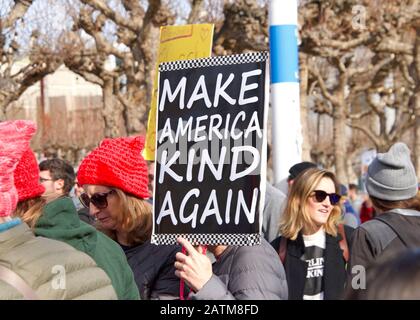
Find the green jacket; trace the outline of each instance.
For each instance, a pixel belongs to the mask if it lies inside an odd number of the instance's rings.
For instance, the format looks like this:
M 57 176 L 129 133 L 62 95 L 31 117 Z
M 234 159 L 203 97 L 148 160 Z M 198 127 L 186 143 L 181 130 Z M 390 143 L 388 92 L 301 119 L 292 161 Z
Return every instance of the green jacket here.
M 62 241 L 87 254 L 93 258 L 99 267 L 105 271 L 111 280 L 113 286 L 120 300 L 136 300 L 140 299 L 139 292 L 135 282 L 133 274 L 123 251 L 119 245 L 101 232 L 80 220 L 75 207 L 71 199 L 67 197 L 61 197 L 47 204 L 44 209 L 43 213 L 37 222 L 34 231 L 36 235 L 57 240 Z

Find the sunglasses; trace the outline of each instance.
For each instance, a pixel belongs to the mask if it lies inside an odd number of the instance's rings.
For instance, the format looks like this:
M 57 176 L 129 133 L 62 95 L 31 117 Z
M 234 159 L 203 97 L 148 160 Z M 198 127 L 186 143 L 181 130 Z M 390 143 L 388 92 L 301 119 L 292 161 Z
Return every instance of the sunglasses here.
M 99 209 L 103 209 L 107 208 L 108 204 L 107 197 L 114 192 L 115 192 L 115 190 L 111 190 L 108 192 L 100 193 L 100 192 L 92 194 L 90 198 L 87 193 L 82 193 L 79 197 L 80 202 L 81 202 L 84 207 L 89 208 L 91 203 L 97 208 Z
M 340 200 L 341 196 L 341 195 L 334 193 L 330 193 L 330 194 L 324 191 L 320 190 L 314 190 L 314 196 L 317 202 L 322 203 L 326 198 L 328 195 L 331 204 L 334 205 L 338 204 Z

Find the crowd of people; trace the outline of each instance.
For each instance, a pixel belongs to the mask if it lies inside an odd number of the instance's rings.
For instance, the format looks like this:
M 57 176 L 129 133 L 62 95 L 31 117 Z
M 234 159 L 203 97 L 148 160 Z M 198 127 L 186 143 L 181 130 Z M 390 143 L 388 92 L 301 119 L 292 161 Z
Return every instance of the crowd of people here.
M 153 222 L 150 181 L 153 177 L 153 164 L 148 164 L 142 156 L 144 138 L 139 136 L 105 139 L 83 159 L 76 173 L 70 164 L 60 159 L 48 159 L 38 163 L 29 143 L 36 130 L 34 122 L 23 120 L 0 122 L 0 299 L 97 299 L 144 300 L 155 299 L 232 300 L 260 299 L 271 300 L 397 299 L 420 299 L 419 265 L 420 261 L 420 199 L 417 176 L 407 146 L 399 141 L 385 153 L 379 153 L 369 166 L 366 179 L 366 194 L 361 194 L 356 184 L 342 185 L 333 172 L 318 167 L 315 163 L 304 162 L 291 166 L 286 186 L 267 184 L 263 214 L 261 244 L 254 246 L 194 246 L 184 238 L 178 238 L 179 245 L 151 245 Z

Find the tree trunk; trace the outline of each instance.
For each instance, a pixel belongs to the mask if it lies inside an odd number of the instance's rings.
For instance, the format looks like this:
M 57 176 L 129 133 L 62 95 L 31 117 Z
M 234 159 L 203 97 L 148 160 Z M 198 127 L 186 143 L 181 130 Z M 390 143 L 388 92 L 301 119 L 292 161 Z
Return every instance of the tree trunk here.
M 416 116 L 415 135 L 414 151 L 415 163 L 414 162 L 417 175 L 417 177 L 420 182 L 420 92 L 418 91 L 417 91 L 415 99 L 416 107 L 415 105 L 416 111 Z M 420 85 L 417 85 L 419 88 L 420 91 Z
M 416 36 L 415 59 L 414 64 L 415 62 L 415 78 L 416 82 L 415 97 L 415 113 L 416 117 L 415 134 L 414 149 L 415 165 L 417 176 L 420 182 L 420 28 L 417 28 Z
M 307 93 L 308 87 L 308 64 L 307 66 L 308 59 L 308 55 L 300 52 L 300 109 L 302 132 L 303 141 L 302 146 L 302 161 L 311 161 L 311 157 L 310 152 L 311 148 L 310 144 L 308 128 L 308 116 L 307 99 L 308 91 Z
M 334 106 L 333 131 L 333 141 L 335 161 L 335 173 L 340 183 L 346 185 L 348 184 L 348 180 L 346 172 L 346 155 L 347 151 L 346 136 L 346 117 L 345 112 L 346 104 L 345 99 L 341 98 L 339 104 Z
M 144 116 L 147 112 L 146 111 L 147 101 L 146 94 L 146 88 L 141 89 L 137 88 L 133 87 L 134 84 L 130 84 L 133 88 L 129 89 L 131 91 L 126 111 L 126 127 L 128 134 L 133 135 L 139 134 L 144 135 L 146 134 L 147 121 L 144 120 Z
M 125 135 L 122 124 L 122 111 L 118 100 L 115 96 L 113 92 L 113 78 L 108 78 L 104 79 L 103 92 L 103 112 L 102 112 L 105 124 L 105 136 L 113 138 Z
M 1 101 L 0 103 L 0 122 L 3 121 L 5 121 L 7 119 L 6 115 L 6 111 L 7 105 L 4 105 Z

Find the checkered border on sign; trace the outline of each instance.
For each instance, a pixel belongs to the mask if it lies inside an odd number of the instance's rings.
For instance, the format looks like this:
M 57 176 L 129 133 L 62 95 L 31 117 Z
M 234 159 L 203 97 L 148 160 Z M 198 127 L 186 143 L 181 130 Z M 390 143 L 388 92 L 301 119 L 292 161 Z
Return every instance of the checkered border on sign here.
M 219 56 L 199 59 L 191 60 L 184 60 L 169 62 L 161 63 L 159 66 L 159 71 L 170 71 L 186 69 L 206 67 L 222 65 L 228 65 L 250 63 L 266 61 L 268 57 L 268 52 L 256 52 L 225 56 Z
M 261 242 L 261 235 L 258 233 L 254 233 L 252 234 L 153 234 L 151 240 L 151 244 L 162 245 L 171 245 L 178 244 L 176 240 L 178 237 L 182 237 L 186 239 L 194 245 L 223 245 L 246 246 L 250 246 L 259 245 Z

